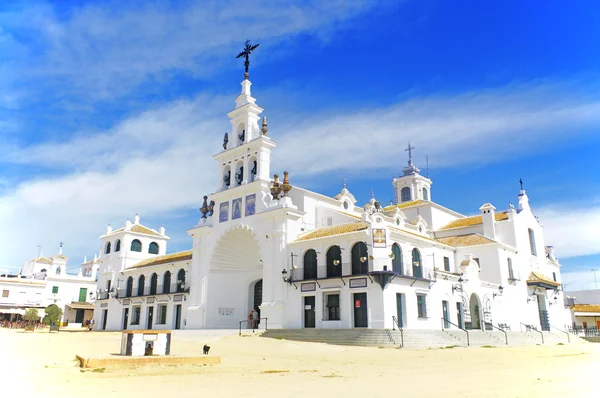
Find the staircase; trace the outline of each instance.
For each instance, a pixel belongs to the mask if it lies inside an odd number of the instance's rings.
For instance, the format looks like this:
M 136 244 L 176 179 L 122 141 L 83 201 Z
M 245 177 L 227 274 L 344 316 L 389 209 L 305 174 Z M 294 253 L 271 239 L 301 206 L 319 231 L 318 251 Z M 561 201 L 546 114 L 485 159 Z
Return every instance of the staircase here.
M 264 332 L 262 337 L 299 341 L 325 343 L 337 345 L 362 346 L 397 348 L 401 347 L 402 338 L 400 330 L 380 329 L 318 329 L 271 329 Z M 404 329 L 404 348 L 411 349 L 419 349 L 467 346 L 467 340 L 466 333 L 461 330 L 424 330 Z M 469 334 L 470 346 L 490 346 L 499 347 L 506 346 L 505 334 L 499 331 L 489 331 L 471 330 Z M 510 346 L 542 344 L 540 334 L 533 332 L 512 332 L 507 332 L 508 342 Z M 550 345 L 561 343 L 567 344 L 567 336 L 548 332 L 544 332 L 544 343 Z M 585 341 L 571 334 L 571 343 Z

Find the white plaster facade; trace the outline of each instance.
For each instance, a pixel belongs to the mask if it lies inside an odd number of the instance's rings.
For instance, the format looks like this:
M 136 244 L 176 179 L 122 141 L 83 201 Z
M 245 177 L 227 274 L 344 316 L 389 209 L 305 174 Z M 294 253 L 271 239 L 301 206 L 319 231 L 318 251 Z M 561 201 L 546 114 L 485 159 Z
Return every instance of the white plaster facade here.
M 384 208 L 374 197 L 364 206 L 357 206 L 345 183 L 340 194 L 332 198 L 295 186 L 289 191 L 287 183 L 272 178 L 271 155 L 277 144 L 269 137 L 265 118 L 259 130 L 259 116 L 263 110 L 251 95 L 249 80 L 244 80 L 234 110 L 228 114 L 232 128 L 223 150 L 214 156 L 220 184 L 204 204 L 203 218 L 187 231 L 192 240 L 191 252 L 165 255 L 167 240 L 164 231 L 134 232 L 131 227 L 139 224 L 139 219 L 116 231 L 109 230 L 101 238 L 103 247 L 119 238 L 127 248 L 135 236 L 145 249 L 152 240 L 159 244 L 160 254 L 103 251 L 98 281 L 100 291 L 109 292 L 96 303 L 96 327 L 109 329 L 134 328 L 168 328 L 176 325 L 175 305 L 180 305 L 178 328 L 237 328 L 252 308 L 258 309 L 270 328 L 351 328 L 356 327 L 391 328 L 395 319 L 403 328 L 434 329 L 441 327 L 442 319 L 470 328 L 506 325 L 516 331 L 524 324 L 545 328 L 552 326 L 562 328 L 569 323 L 569 313 L 563 306 L 560 285 L 560 265 L 551 247 L 545 245 L 543 228 L 532 212 L 524 189 L 518 193 L 518 206 L 499 211 L 489 203 L 481 206 L 478 216 L 466 217 L 434 202 L 431 191 L 432 181 L 422 175 L 410 158 L 401 176 L 392 181 L 396 203 Z M 143 274 L 147 285 L 150 274 L 156 273 L 159 280 L 168 271 L 172 273 L 185 270 L 185 282 L 180 301 L 174 302 L 174 295 L 159 293 L 119 294 L 129 276 L 136 282 Z M 156 312 L 160 302 L 167 306 L 167 322 L 156 325 Z M 133 302 L 140 307 L 140 324 L 130 324 Z

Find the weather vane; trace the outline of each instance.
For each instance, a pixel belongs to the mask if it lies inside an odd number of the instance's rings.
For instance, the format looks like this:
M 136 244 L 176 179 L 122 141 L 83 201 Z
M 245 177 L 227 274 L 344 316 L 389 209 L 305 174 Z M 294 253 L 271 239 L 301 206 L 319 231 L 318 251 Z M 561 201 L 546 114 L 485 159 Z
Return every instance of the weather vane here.
M 251 53 L 260 45 L 258 44 L 252 45 L 250 44 L 250 40 L 246 40 L 244 50 L 237 55 L 236 58 L 244 58 L 245 73 L 244 75 L 245 79 L 249 79 L 249 70 L 250 62 L 249 58 Z

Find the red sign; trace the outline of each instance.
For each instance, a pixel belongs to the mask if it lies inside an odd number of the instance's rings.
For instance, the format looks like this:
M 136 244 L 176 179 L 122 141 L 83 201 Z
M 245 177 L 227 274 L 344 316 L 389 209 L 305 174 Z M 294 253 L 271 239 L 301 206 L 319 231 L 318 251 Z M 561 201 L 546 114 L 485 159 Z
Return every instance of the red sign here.
M 355 300 L 355 306 L 356 308 L 360 308 L 360 300 Z

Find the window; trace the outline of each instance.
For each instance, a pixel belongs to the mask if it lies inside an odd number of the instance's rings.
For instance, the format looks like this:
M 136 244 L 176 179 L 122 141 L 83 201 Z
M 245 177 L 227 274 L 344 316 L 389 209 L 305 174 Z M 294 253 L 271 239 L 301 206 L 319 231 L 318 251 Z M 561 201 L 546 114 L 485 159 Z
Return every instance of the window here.
M 167 294 L 170 293 L 171 275 L 170 271 L 166 271 L 163 278 L 163 288 L 162 290 L 163 294 Z
M 305 280 L 310 279 L 317 279 L 317 255 L 315 249 L 308 249 L 304 255 L 303 262 L 303 277 Z
M 133 292 L 133 277 L 129 276 L 131 277 L 128 277 L 126 287 L 126 293 L 125 297 L 131 297 Z
M 52 294 L 57 294 L 59 290 L 59 287 L 57 286 L 53 286 L 52 289 Z
M 336 245 L 329 248 L 326 255 L 327 271 L 327 277 L 337 277 L 342 275 L 341 252 L 340 247 Z
M 151 254 L 158 254 L 159 250 L 159 247 L 157 243 L 153 242 L 151 243 L 150 243 L 148 252 Z
M 42 273 L 46 273 L 47 271 L 45 268 L 41 269 L 40 273 L 41 272 Z
M 531 253 L 533 256 L 537 256 L 537 253 L 535 241 L 535 235 L 533 230 L 532 229 L 528 229 L 528 231 L 530 246 Z
M 177 277 L 177 291 L 179 292 L 183 292 L 185 288 L 185 271 L 184 269 L 180 269 L 178 272 Z
M 130 250 L 134 252 L 141 252 L 142 250 L 142 246 L 140 241 L 136 239 L 132 241 L 131 245 Z
M 158 318 L 156 324 L 166 324 L 167 314 L 167 305 L 159 305 L 158 308 Z
M 2 293 L 2 297 L 4 298 L 8 298 L 9 296 L 9 290 L 3 290 Z
M 406 202 L 411 200 L 411 191 L 410 187 L 405 187 L 401 189 L 401 202 Z
M 132 310 L 133 310 L 131 325 L 139 325 L 140 321 L 141 310 L 141 306 L 134 306 Z
M 368 250 L 366 244 L 363 242 L 358 242 L 353 245 L 351 252 L 352 260 L 352 275 L 363 275 L 367 274 L 368 270 Z
M 418 317 L 421 318 L 427 318 L 426 303 L 426 296 L 424 295 L 419 295 L 418 293 L 417 297 Z
M 415 248 L 412 252 L 412 266 L 413 276 L 417 278 L 423 278 L 423 273 L 421 265 L 421 258 L 419 250 Z
M 509 275 L 508 279 L 511 280 L 515 280 L 514 273 L 513 269 L 512 260 L 511 258 L 507 258 L 508 266 L 508 271 Z
M 450 272 L 450 261 L 449 257 L 444 257 L 444 270 L 448 272 Z
M 554 282 L 558 281 L 557 280 L 556 277 L 556 273 L 554 272 L 552 273 Z
M 428 202 L 429 198 L 429 193 L 427 188 L 423 188 L 422 193 L 423 191 L 423 200 L 427 200 Z
M 325 302 L 324 309 L 325 307 L 324 316 L 324 320 L 329 321 L 340 320 L 339 294 L 338 292 L 334 294 L 324 294 L 324 304 Z
M 115 250 L 113 251 L 118 252 L 121 250 L 121 241 L 119 240 L 117 240 L 115 246 Z
M 150 293 L 151 295 L 156 294 L 157 290 L 157 274 L 155 273 L 153 273 L 151 277 L 150 289 Z
M 343 206 L 345 210 L 348 210 L 349 206 L 348 202 L 346 201 L 345 200 Z
M 392 253 L 393 257 L 392 260 L 392 267 L 393 271 L 401 275 L 404 273 L 403 266 L 403 256 L 402 251 L 400 247 L 397 243 L 394 243 L 392 247 Z
M 57 274 L 55 275 L 60 275 L 61 273 L 61 267 L 57 267 L 55 273 Z
M 480 259 L 478 258 L 473 258 L 473 260 L 477 263 L 479 271 L 480 272 L 481 272 L 481 268 Z
M 137 295 L 139 296 L 143 296 L 144 294 L 145 276 L 141 274 L 138 280 L 138 291 Z
M 111 244 L 109 241 L 106 245 L 105 252 L 105 254 L 109 254 L 111 251 Z

